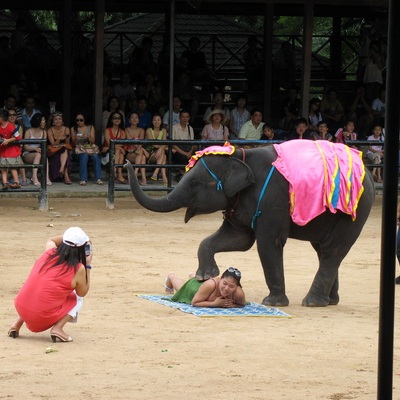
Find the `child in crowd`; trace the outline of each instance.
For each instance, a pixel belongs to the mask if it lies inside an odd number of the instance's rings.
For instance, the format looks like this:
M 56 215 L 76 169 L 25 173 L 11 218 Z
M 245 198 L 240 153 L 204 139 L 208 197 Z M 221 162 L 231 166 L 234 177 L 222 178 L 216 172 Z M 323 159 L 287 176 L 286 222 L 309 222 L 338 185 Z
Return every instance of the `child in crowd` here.
M 343 128 L 339 128 L 335 134 L 336 140 L 337 143 L 341 143 L 345 144 L 346 142 L 350 140 L 350 141 L 357 140 L 357 133 L 354 132 L 355 128 L 354 122 L 350 120 L 345 123 L 345 124 Z
M 308 123 L 307 119 L 303 118 L 300 118 L 296 120 L 295 125 L 295 130 L 289 133 L 288 140 L 301 139 L 312 139 L 311 133 L 308 129 Z
M 369 145 L 368 148 L 367 154 L 368 159 L 374 163 L 374 165 L 378 165 L 382 164 L 383 160 L 384 152 L 382 145 Z M 372 131 L 372 135 L 368 136 L 367 141 L 379 141 L 384 142 L 384 135 L 382 127 L 380 124 L 375 124 Z M 382 168 L 376 167 L 372 169 L 372 175 L 375 181 L 382 184 L 381 169 Z
M 21 154 L 21 147 L 18 145 L 13 145 L 9 146 L 10 143 L 21 139 L 19 132 L 15 125 L 8 121 L 9 113 L 6 109 L 0 109 L 0 163 L 3 186 L 2 187 L 3 190 L 12 189 L 17 189 L 21 187 L 18 180 L 18 172 L 16 168 L 8 168 L 13 165 L 23 164 L 20 156 Z M 10 170 L 14 183 L 8 183 L 8 172 Z
M 317 124 L 317 130 L 316 134 L 314 131 L 312 134 L 312 138 L 315 140 L 324 140 L 331 141 L 333 140 L 333 136 L 329 133 L 328 132 L 329 128 L 327 123 L 324 121 L 319 121 Z
M 276 139 L 275 138 L 275 133 L 273 128 L 270 124 L 266 123 L 265 125 L 264 123 L 262 134 L 260 138 L 260 140 L 278 140 Z

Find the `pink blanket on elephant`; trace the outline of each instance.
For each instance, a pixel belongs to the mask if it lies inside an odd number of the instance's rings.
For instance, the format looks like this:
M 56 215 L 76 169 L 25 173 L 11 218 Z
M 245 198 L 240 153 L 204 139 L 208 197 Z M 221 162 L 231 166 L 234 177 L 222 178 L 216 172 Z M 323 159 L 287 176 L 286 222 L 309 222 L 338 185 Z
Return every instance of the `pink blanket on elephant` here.
M 301 226 L 305 225 L 311 220 L 326 211 L 327 207 L 333 214 L 338 210 L 350 215 L 355 220 L 358 203 L 363 191 L 362 183 L 365 175 L 365 171 L 361 152 L 342 144 L 325 141 L 293 140 L 280 144 L 273 144 L 279 158 L 273 163 L 277 169 L 289 182 L 290 211 L 293 222 Z

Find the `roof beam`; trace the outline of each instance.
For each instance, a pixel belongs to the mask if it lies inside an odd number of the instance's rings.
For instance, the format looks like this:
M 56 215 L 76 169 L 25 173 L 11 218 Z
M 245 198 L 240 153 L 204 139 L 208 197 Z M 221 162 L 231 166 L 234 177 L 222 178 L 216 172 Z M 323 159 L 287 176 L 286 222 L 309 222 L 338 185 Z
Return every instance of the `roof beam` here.
M 335 0 L 335 5 L 329 0 L 252 0 L 248 2 L 241 0 L 178 0 L 176 4 L 176 13 L 181 14 L 244 15 L 264 15 L 265 4 L 274 4 L 274 15 L 303 16 L 304 4 L 314 4 L 314 16 L 332 16 L 363 17 L 376 16 L 377 11 L 387 12 L 388 6 L 388 0 Z M 105 12 L 132 12 L 151 13 L 157 10 L 157 12 L 166 13 L 169 7 L 170 0 L 149 0 L 140 2 L 131 0 L 105 0 Z M 28 5 L 29 9 L 40 10 L 63 10 L 63 0 L 36 0 Z M 96 2 L 92 0 L 72 0 L 72 11 L 94 11 Z M 4 9 L 22 10 L 27 8 L 26 0 L 2 0 L 2 5 Z M 197 8 L 189 4 L 200 4 Z

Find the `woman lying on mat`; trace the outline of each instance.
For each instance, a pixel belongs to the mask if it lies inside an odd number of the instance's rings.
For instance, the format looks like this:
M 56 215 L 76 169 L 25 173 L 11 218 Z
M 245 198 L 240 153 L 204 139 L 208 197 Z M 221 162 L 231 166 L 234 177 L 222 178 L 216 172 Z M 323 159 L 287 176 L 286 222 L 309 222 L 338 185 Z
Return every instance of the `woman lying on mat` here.
M 185 281 L 175 276 L 171 271 L 165 279 L 165 284 L 166 292 L 172 294 L 176 291 L 170 300 L 172 301 L 190 304 L 196 307 L 234 308 L 240 307 L 244 307 L 246 303 L 245 295 L 240 283 L 241 273 L 237 268 L 229 267 L 220 277 L 212 278 L 205 281 L 197 281 L 193 274 L 189 275 L 189 281 Z

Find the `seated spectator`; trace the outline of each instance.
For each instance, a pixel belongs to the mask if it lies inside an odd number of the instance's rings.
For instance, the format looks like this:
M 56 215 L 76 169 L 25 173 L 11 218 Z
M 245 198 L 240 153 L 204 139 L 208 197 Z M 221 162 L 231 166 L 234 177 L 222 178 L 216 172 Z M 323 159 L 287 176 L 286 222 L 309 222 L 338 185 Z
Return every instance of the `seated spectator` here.
M 173 95 L 173 106 L 172 113 L 173 117 L 172 121 L 172 125 L 179 124 L 180 120 L 180 112 L 182 108 L 182 102 L 179 96 L 177 95 Z M 163 119 L 163 123 L 167 130 L 168 132 L 169 126 L 169 122 L 170 112 L 169 110 L 164 114 Z
M 27 129 L 25 133 L 24 139 L 47 139 L 47 133 L 45 129 L 46 124 L 46 120 L 42 114 L 35 114 L 31 120 L 31 128 Z M 30 164 L 40 164 L 42 155 L 41 148 L 40 144 L 24 144 L 23 155 L 23 162 Z M 40 186 L 37 174 L 38 170 L 37 168 L 32 168 L 32 183 L 36 186 Z M 49 176 L 49 172 L 48 159 L 46 159 L 47 165 L 47 173 L 46 177 L 47 185 L 52 185 Z
M 154 114 L 152 120 L 151 127 L 146 130 L 146 139 L 153 140 L 166 140 L 166 136 L 167 134 L 166 129 L 162 127 L 162 116 L 159 114 Z M 149 153 L 148 164 L 156 163 L 158 165 L 166 165 L 166 156 L 165 152 L 166 148 L 166 145 L 151 144 L 146 147 L 146 151 Z M 161 169 L 162 182 L 165 187 L 168 183 L 168 180 L 166 174 L 166 169 L 157 167 L 154 171 L 151 177 L 151 180 L 156 181 L 158 180 L 158 175 Z
M 258 89 L 257 85 L 260 86 L 260 77 L 262 77 L 263 71 L 264 61 L 263 56 L 263 52 L 262 48 L 257 46 L 257 37 L 254 35 L 250 35 L 247 40 L 247 46 L 248 46 L 243 55 L 243 63 L 245 67 L 247 81 L 247 85 L 249 90 Z
M 54 96 L 52 96 L 47 103 L 47 105 L 42 111 L 42 113 L 45 119 L 47 120 L 48 124 L 46 125 L 47 129 L 50 128 L 51 116 L 57 109 L 57 102 Z
M 160 85 L 156 79 L 155 74 L 150 72 L 146 72 L 145 79 L 138 83 L 137 90 L 137 95 L 145 97 L 147 101 L 147 107 L 150 112 L 155 113 L 159 113 L 162 106 L 162 93 Z
M 224 117 L 224 113 L 221 110 L 217 109 L 212 111 L 208 114 L 207 124 L 204 127 L 201 133 L 201 139 L 204 140 L 220 140 L 220 141 L 229 139 L 229 131 L 227 127 L 223 125 L 222 121 Z
M 8 108 L 9 116 L 8 121 L 15 126 L 21 138 L 23 137 L 23 127 L 16 121 L 17 117 L 17 112 L 15 108 L 10 108 L 9 110 Z M 27 181 L 26 175 L 25 168 L 20 168 L 18 172 L 21 176 L 21 180 L 20 182 L 21 186 L 27 186 L 28 182 Z M 21 157 L 20 164 L 23 164 L 23 161 Z M 34 114 L 37 115 L 39 114 Z
M 320 110 L 320 101 L 318 98 L 314 98 L 310 100 L 309 104 L 308 125 L 308 129 L 311 131 L 316 132 L 317 130 L 317 125 L 321 120 L 322 122 L 322 116 Z
M 79 178 L 81 186 L 86 186 L 89 177 L 88 170 L 88 166 L 89 160 L 91 160 L 96 183 L 99 185 L 105 184 L 102 180 L 101 161 L 99 153 L 99 149 L 95 144 L 95 130 L 93 125 L 86 124 L 86 119 L 84 113 L 77 113 L 75 117 L 75 124 L 71 129 L 71 135 L 72 143 L 75 148 L 75 156 L 78 160 L 79 164 Z
M 349 108 L 348 119 L 354 121 L 358 132 L 362 138 L 366 137 L 370 131 L 372 126 L 374 117 L 373 110 L 371 106 L 368 102 L 365 96 L 365 90 L 364 86 L 358 86 L 355 91 L 354 96 L 351 100 L 349 104 Z
M 22 126 L 23 126 L 22 116 L 22 112 L 21 108 L 17 106 L 17 101 L 15 96 L 10 94 L 8 94 L 4 100 L 4 108 L 8 110 L 12 109 L 11 108 L 15 110 L 17 114 L 16 118 L 16 122 Z
M 303 118 L 300 118 L 296 120 L 295 125 L 295 130 L 291 131 L 289 135 L 288 140 L 301 139 L 312 139 L 311 134 L 311 132 L 307 129 L 308 127 L 307 119 Z
M 31 127 L 30 121 L 34 114 L 39 113 L 41 111 L 35 108 L 36 105 L 34 96 L 28 95 L 25 99 L 24 103 L 24 107 L 21 112 L 22 116 L 22 122 L 25 130 L 26 129 Z
M 101 152 L 103 156 L 107 153 L 109 153 L 110 145 L 110 140 L 114 140 L 118 139 L 121 140 L 126 139 L 126 135 L 123 126 L 123 116 L 119 111 L 115 111 L 111 113 L 111 114 L 107 123 L 107 127 L 104 133 L 104 141 L 103 146 Z M 122 144 L 115 144 L 115 164 L 124 164 L 124 157 L 126 152 Z M 122 167 L 115 167 L 114 173 L 116 181 L 122 184 L 128 184 L 128 182 L 123 176 L 122 171 Z
M 276 138 L 275 137 L 275 133 L 273 127 L 269 124 L 265 123 L 263 126 L 262 134 L 260 138 L 260 140 L 271 140 L 269 141 L 276 140 L 280 140 Z
M 357 140 L 357 134 L 355 131 L 355 127 L 354 122 L 349 120 L 345 124 L 343 128 L 339 128 L 337 132 L 335 134 L 336 142 L 346 144 L 347 141 L 352 141 Z
M 300 100 L 298 96 L 298 91 L 296 87 L 290 87 L 287 91 L 286 97 L 282 103 L 281 110 L 281 119 L 279 125 L 280 128 L 285 131 L 291 131 L 294 127 L 295 121 L 299 118 L 300 114 Z
M 383 71 L 385 67 L 385 56 L 381 50 L 380 41 L 378 40 L 373 40 L 370 44 L 368 54 L 363 63 L 365 67 L 363 81 L 365 85 L 366 97 L 371 103 L 378 95 L 379 88 L 383 85 Z
M 24 95 L 24 90 L 19 84 L 19 83 L 14 82 L 9 85 L 7 89 L 7 98 L 8 96 L 12 96 L 15 98 L 15 102 L 16 106 L 20 107 L 23 103 L 23 100 L 26 96 L 26 92 Z
M 12 168 L 12 165 L 21 164 L 22 162 L 20 155 L 21 153 L 21 148 L 17 145 L 10 145 L 11 142 L 22 139 L 18 131 L 13 124 L 8 121 L 9 113 L 6 109 L 0 109 L 0 165 L 3 185 L 2 190 L 21 188 L 18 179 L 18 172 L 16 168 Z M 8 180 L 8 171 L 10 171 L 12 176 L 13 181 L 11 184 Z
M 317 132 L 312 132 L 311 135 L 312 139 L 317 140 L 326 140 L 331 142 L 333 140 L 333 136 L 328 132 L 328 124 L 324 121 L 319 121 L 317 125 Z
M 382 164 L 384 155 L 384 150 L 382 145 L 369 145 L 368 148 L 367 154 L 368 159 L 372 161 L 374 165 L 378 165 Z M 373 128 L 372 135 L 368 136 L 367 141 L 379 141 L 384 142 L 384 137 L 383 130 L 381 126 L 377 124 Z M 372 175 L 375 181 L 382 184 L 381 168 L 375 166 L 372 171 Z
M 146 164 L 146 159 L 150 157 L 148 153 L 141 144 L 134 145 L 130 144 L 125 146 L 126 156 L 125 156 L 131 163 L 136 164 Z M 136 112 L 132 112 L 129 116 L 130 125 L 125 130 L 126 135 L 126 139 L 143 140 L 145 136 L 145 132 L 143 128 L 138 127 L 139 120 L 139 116 Z M 140 184 L 144 186 L 147 185 L 146 174 L 146 170 L 145 166 L 140 168 L 141 176 L 141 180 Z M 135 173 L 137 179 L 138 176 L 139 168 L 135 168 Z
M 281 46 L 275 54 L 273 59 L 274 73 L 274 78 L 278 87 L 278 89 L 282 88 L 287 89 L 291 87 L 295 84 L 296 80 L 296 59 L 294 50 L 294 46 L 288 41 L 286 41 L 281 44 Z
M 261 110 L 257 108 L 254 108 L 251 113 L 251 117 L 249 121 L 245 122 L 242 126 L 239 133 L 239 140 L 260 140 L 263 130 L 264 123 L 262 121 L 263 115 Z
M 240 94 L 237 99 L 235 108 L 230 112 L 230 139 L 237 139 L 241 128 L 245 122 L 249 121 L 250 117 L 250 113 L 246 107 L 247 102 L 247 98 L 245 94 Z
M 199 106 L 197 95 L 196 91 L 190 80 L 190 76 L 187 72 L 183 71 L 177 75 L 177 79 L 174 83 L 174 93 L 178 95 L 181 99 L 183 108 L 190 111 L 191 119 L 192 124 L 197 115 Z
M 193 128 L 189 125 L 190 117 L 190 113 L 185 110 L 181 110 L 179 115 L 180 121 L 178 124 L 174 124 L 172 134 L 172 140 L 194 140 L 194 133 Z M 172 147 L 172 160 L 174 164 L 187 164 L 189 160 L 193 154 L 195 150 L 195 146 L 190 144 L 174 144 Z M 178 182 L 184 173 L 184 168 L 180 168 Z
M 333 89 L 329 89 L 326 94 L 323 98 L 321 102 L 320 109 L 323 119 L 329 124 L 330 132 L 336 132 L 338 128 L 342 126 L 343 122 L 344 115 L 344 111 L 343 107 L 341 103 L 337 97 L 337 92 Z
M 65 184 L 70 185 L 71 183 L 70 177 L 71 167 L 71 153 L 72 147 L 70 139 L 70 129 L 64 125 L 62 112 L 57 111 L 51 115 L 51 127 L 48 129 L 47 134 L 49 144 L 47 153 L 49 164 L 49 176 L 51 181 L 54 182 L 63 180 Z
M 381 87 L 379 91 L 379 96 L 373 100 L 372 105 L 373 112 L 374 116 L 374 122 L 381 124 L 383 128 L 384 127 L 385 117 L 385 111 L 386 95 L 386 91 L 385 87 Z
M 169 88 L 170 72 L 170 52 L 171 48 L 169 39 L 169 35 L 165 35 L 163 38 L 163 45 L 158 55 L 157 60 L 157 75 L 163 92 L 168 92 Z M 174 63 L 174 70 L 175 74 L 178 71 L 179 67 L 177 68 L 178 64 L 178 60 L 176 56 L 175 51 L 173 55 Z
M 208 67 L 205 55 L 200 49 L 201 42 L 199 38 L 194 36 L 189 39 L 189 48 L 182 53 L 181 58 L 185 60 L 186 66 L 191 76 L 191 81 L 196 81 L 216 83 L 217 79 Z
M 218 90 L 214 94 L 213 101 L 214 99 L 214 105 L 208 107 L 205 112 L 203 119 L 203 122 L 206 123 L 209 119 L 208 117 L 210 113 L 214 110 L 220 110 L 224 117 L 222 123 L 227 126 L 231 125 L 230 124 L 230 113 L 228 108 L 224 107 L 224 94 L 223 92 Z
M 135 97 L 135 90 L 134 86 L 130 82 L 130 74 L 126 72 L 122 73 L 120 82 L 113 86 L 113 95 L 117 97 L 119 100 L 120 107 L 122 111 L 126 112 L 126 110 L 132 109 L 134 105 Z
M 139 122 L 137 126 L 145 130 L 150 127 L 152 119 L 152 114 L 151 112 L 147 110 L 147 101 L 146 97 L 142 96 L 138 96 L 137 99 L 137 109 L 133 110 L 138 114 L 139 118 Z M 125 126 L 129 126 L 130 122 L 129 120 L 125 122 Z
M 114 95 L 113 90 L 113 88 L 110 82 L 110 80 L 111 80 L 107 74 L 104 74 L 103 77 L 103 100 L 102 105 L 104 110 L 105 109 L 107 108 L 108 100 Z
M 138 82 L 143 81 L 147 72 L 155 73 L 157 67 L 152 53 L 153 41 L 151 37 L 143 37 L 141 44 L 141 46 L 136 48 L 133 52 L 129 60 L 129 71 L 132 77 Z
M 106 109 L 103 111 L 102 118 L 103 124 L 102 122 L 103 131 L 105 130 L 108 124 L 109 118 L 112 113 L 117 112 L 121 114 L 123 118 L 123 121 L 125 121 L 125 114 L 123 110 L 121 108 L 119 102 L 119 98 L 115 96 L 111 96 L 108 100 Z

